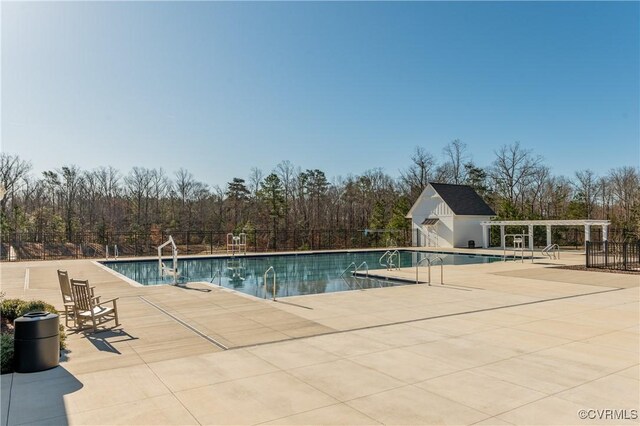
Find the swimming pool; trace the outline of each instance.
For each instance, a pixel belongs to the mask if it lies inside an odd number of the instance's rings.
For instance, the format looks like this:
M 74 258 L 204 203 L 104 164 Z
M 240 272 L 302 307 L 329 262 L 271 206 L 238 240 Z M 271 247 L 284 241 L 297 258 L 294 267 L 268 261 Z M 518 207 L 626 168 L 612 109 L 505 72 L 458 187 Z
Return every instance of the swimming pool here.
M 384 269 L 379 260 L 384 251 L 356 251 L 333 253 L 303 253 L 291 255 L 253 255 L 230 257 L 213 257 L 180 259 L 178 268 L 182 282 L 208 282 L 258 297 L 265 297 L 263 278 L 265 272 L 271 265 L 274 269 L 277 277 L 277 297 L 322 293 L 406 284 L 406 282 L 352 277 L 350 272 L 341 274 L 352 263 L 359 265 L 363 262 L 367 263 L 369 270 Z M 146 261 L 105 261 L 101 263 L 111 269 L 143 285 L 156 285 L 173 283 L 173 278 L 160 276 L 157 259 Z M 415 266 L 416 262 L 425 257 L 441 256 L 444 265 L 457 265 L 494 262 L 502 258 L 494 256 L 441 253 L 429 253 L 410 251 L 400 251 L 400 265 L 404 267 Z M 272 297 L 271 288 L 268 287 L 266 297 Z M 165 264 L 170 264 L 171 260 L 165 260 Z

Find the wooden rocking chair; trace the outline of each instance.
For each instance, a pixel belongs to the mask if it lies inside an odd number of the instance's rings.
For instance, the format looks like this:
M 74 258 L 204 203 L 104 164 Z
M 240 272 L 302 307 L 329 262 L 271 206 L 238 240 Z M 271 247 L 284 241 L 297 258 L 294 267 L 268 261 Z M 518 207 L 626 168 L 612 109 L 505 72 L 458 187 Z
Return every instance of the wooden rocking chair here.
M 116 302 L 117 298 L 101 302 L 97 298 L 93 296 L 93 291 L 89 284 L 88 280 L 79 280 L 71 279 L 70 281 L 73 300 L 75 322 L 77 327 L 83 329 L 86 322 L 91 322 L 92 326 L 93 332 L 97 331 L 97 325 L 113 320 L 115 321 L 114 327 L 119 326 L 117 307 Z M 102 306 L 110 303 L 112 307 Z
M 63 300 L 64 311 L 65 315 L 65 325 L 68 329 L 70 320 L 75 322 L 75 317 L 74 304 L 69 275 L 66 270 L 57 270 L 60 288 Z M 99 302 L 100 297 L 94 297 L 94 287 L 91 287 L 91 294 L 94 298 L 97 304 Z
M 65 317 L 65 325 L 68 329 L 70 320 L 74 319 L 74 306 L 68 272 L 64 270 L 57 270 L 60 288 L 63 300 L 64 309 Z

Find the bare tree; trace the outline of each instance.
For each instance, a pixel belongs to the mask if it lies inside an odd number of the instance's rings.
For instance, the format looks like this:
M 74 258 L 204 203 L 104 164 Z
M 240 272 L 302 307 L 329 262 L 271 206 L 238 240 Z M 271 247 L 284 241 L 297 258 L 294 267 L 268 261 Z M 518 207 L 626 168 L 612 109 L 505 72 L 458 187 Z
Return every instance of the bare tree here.
M 284 201 L 283 205 L 285 228 L 289 229 L 289 215 L 291 199 L 294 193 L 294 185 L 296 172 L 293 164 L 288 159 L 279 163 L 276 167 L 276 171 L 283 185 L 283 193 Z
M 171 183 L 169 179 L 162 168 L 158 169 L 154 169 L 151 171 L 150 182 L 152 198 L 154 200 L 153 219 L 153 223 L 158 224 L 162 223 L 162 200 L 166 199 L 171 188 Z
M 418 146 L 415 149 L 411 159 L 412 163 L 407 170 L 401 172 L 401 179 L 410 196 L 411 200 L 415 200 L 417 198 L 427 185 L 432 174 L 435 164 L 435 160 L 432 154 L 428 152 L 423 148 Z
M 120 225 L 121 218 L 124 217 L 124 212 L 117 210 L 123 210 L 118 208 L 117 198 L 121 195 L 120 180 L 120 172 L 110 165 L 109 167 L 100 167 L 95 170 L 101 202 L 100 217 L 101 215 L 101 223 L 98 225 L 105 230 L 113 230 L 117 224 Z
M 14 194 L 20 187 L 30 171 L 32 166 L 30 162 L 22 160 L 19 156 L 6 153 L 0 153 L 0 184 L 6 193 L 1 197 L 0 204 L 0 210 L 3 218 L 6 214 L 6 206 L 10 197 L 13 198 Z
M 71 165 L 69 166 L 63 166 L 59 172 L 62 177 L 61 192 L 65 214 L 65 226 L 68 240 L 71 241 L 75 230 L 75 219 L 77 218 L 76 213 L 78 199 L 84 182 L 81 170 L 76 165 Z
M 613 194 L 620 207 L 620 214 L 625 228 L 629 228 L 633 226 L 632 219 L 634 213 L 640 214 L 640 180 L 640 174 L 638 169 L 631 167 L 620 167 L 610 171 L 610 180 Z
M 600 190 L 598 183 L 598 178 L 592 170 L 587 169 L 574 172 L 577 180 L 574 184 L 579 196 L 582 200 L 584 204 L 587 217 L 587 219 L 591 219 L 593 214 L 595 202 Z
M 546 166 L 539 166 L 534 170 L 531 181 L 531 186 L 530 209 L 532 215 L 535 215 L 536 205 L 537 204 L 539 211 L 538 210 L 539 217 L 544 217 L 545 212 L 543 198 L 544 191 L 549 181 L 550 175 L 550 169 Z
M 530 150 L 523 149 L 518 141 L 510 145 L 505 145 L 495 152 L 496 157 L 490 175 L 493 181 L 494 188 L 500 195 L 504 197 L 509 204 L 510 208 L 516 208 L 518 199 L 522 192 L 528 185 L 536 169 L 542 160 L 540 156 L 533 156 Z
M 264 172 L 260 169 L 256 167 L 252 167 L 250 170 L 249 179 L 249 185 L 248 185 L 250 192 L 250 196 L 252 199 L 256 199 L 262 183 L 264 176 Z
M 443 153 L 445 157 L 445 163 L 442 165 L 445 172 L 444 181 L 455 184 L 460 184 L 464 182 L 466 178 L 464 165 L 468 159 L 467 150 L 467 144 L 457 139 L 455 139 L 445 146 L 443 150 Z
M 148 218 L 145 214 L 148 210 L 148 196 L 151 179 L 151 175 L 150 170 L 140 167 L 134 167 L 126 177 L 124 180 L 126 187 L 127 194 L 129 198 L 131 206 L 134 212 L 134 219 L 132 224 L 134 229 L 142 228 L 148 225 Z

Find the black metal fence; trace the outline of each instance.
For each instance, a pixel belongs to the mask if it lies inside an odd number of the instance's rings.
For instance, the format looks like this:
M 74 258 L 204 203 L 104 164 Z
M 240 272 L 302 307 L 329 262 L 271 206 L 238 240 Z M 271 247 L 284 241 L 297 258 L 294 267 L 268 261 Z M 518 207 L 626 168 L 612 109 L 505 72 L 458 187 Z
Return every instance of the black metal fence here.
M 182 231 L 184 232 L 108 233 L 84 233 L 75 235 L 70 239 L 60 234 L 40 234 L 22 233 L 2 236 L 0 243 L 0 261 L 100 258 L 113 257 L 116 249 L 119 257 L 157 256 L 157 247 L 172 236 L 181 255 L 210 254 L 223 253 L 227 251 L 227 232 L 217 231 Z M 411 246 L 411 230 L 389 230 L 384 232 L 363 230 L 342 230 L 252 230 L 246 232 L 247 252 L 318 250 L 365 248 L 375 248 L 391 246 Z
M 609 269 L 629 271 L 640 271 L 640 241 L 619 243 L 606 241 L 604 242 L 586 242 L 586 268 L 592 268 Z

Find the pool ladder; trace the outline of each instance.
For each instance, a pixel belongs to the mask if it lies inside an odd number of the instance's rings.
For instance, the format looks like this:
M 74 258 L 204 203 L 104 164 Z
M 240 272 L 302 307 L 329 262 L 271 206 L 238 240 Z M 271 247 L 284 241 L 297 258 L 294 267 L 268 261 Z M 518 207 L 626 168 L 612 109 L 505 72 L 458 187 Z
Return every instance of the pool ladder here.
M 263 276 L 264 292 L 264 297 L 266 300 L 267 296 L 267 280 L 269 276 L 269 272 L 272 272 L 272 300 L 275 301 L 276 299 L 276 274 L 275 270 L 273 266 L 270 266 L 265 272 Z
M 352 275 L 353 275 L 357 269 L 357 266 L 355 262 L 352 262 L 341 272 L 340 277 L 343 277 L 345 273 L 349 272 L 353 266 L 354 268 Z
M 380 265 L 386 267 L 387 270 L 391 270 L 395 269 L 398 270 L 401 268 L 400 261 L 400 253 L 397 249 L 392 251 L 388 250 L 380 257 L 379 262 Z M 397 266 L 394 262 L 394 259 L 397 255 Z M 386 263 L 382 263 L 385 258 L 386 256 Z
M 428 277 L 427 284 L 431 286 L 431 266 L 434 261 L 439 261 L 441 266 L 440 271 L 441 271 L 440 284 L 442 285 L 444 284 L 443 277 L 443 259 L 440 257 L 428 258 L 430 257 L 426 257 L 416 262 L 416 284 L 420 283 L 419 282 L 419 265 L 426 261 L 428 266 Z
M 361 288 L 359 289 L 365 289 L 358 283 L 359 275 L 358 277 L 357 272 L 364 268 L 365 272 L 365 279 L 369 279 L 369 268 L 367 262 L 363 261 L 360 265 L 356 265 L 356 263 L 352 262 L 343 270 L 339 276 L 344 279 L 344 274 L 351 271 L 351 276 L 355 279 L 355 283 Z M 345 279 L 345 283 L 349 284 Z
M 119 254 L 117 245 L 114 245 L 113 253 L 114 255 L 114 259 L 118 259 Z M 109 246 L 107 245 L 105 245 L 105 259 L 108 260 L 109 260 L 110 255 L 109 250 Z

